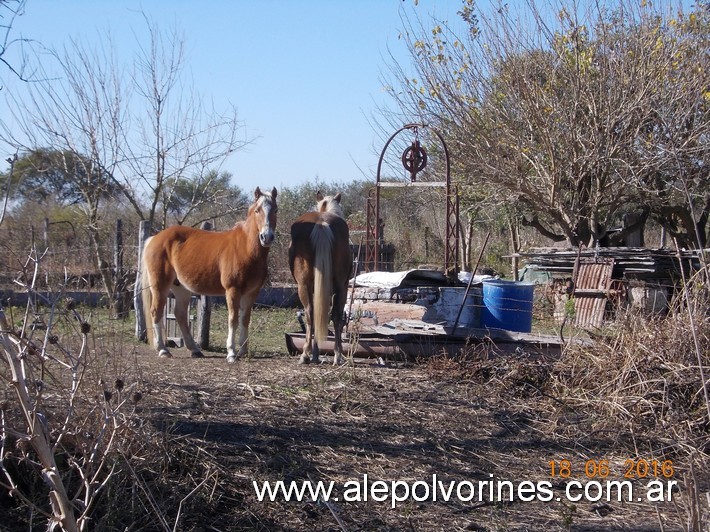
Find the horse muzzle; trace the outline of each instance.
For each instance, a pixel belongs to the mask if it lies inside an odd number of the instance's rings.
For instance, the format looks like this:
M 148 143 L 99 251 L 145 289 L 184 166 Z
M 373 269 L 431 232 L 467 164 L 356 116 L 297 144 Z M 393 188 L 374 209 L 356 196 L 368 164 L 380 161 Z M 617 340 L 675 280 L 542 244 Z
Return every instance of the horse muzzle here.
M 274 231 L 269 231 L 267 232 L 263 232 L 259 234 L 259 240 L 262 247 L 269 248 L 272 244 L 275 238 Z

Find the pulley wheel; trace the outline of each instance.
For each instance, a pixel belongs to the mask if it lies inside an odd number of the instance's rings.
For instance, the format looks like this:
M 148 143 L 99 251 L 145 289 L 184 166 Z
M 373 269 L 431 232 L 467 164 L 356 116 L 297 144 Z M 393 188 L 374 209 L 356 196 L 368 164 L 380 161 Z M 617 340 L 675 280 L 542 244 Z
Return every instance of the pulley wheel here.
M 425 149 L 417 143 L 415 143 L 404 150 L 402 157 L 402 163 L 405 169 L 406 170 L 411 173 L 418 173 L 426 167 L 427 161 L 427 154 Z

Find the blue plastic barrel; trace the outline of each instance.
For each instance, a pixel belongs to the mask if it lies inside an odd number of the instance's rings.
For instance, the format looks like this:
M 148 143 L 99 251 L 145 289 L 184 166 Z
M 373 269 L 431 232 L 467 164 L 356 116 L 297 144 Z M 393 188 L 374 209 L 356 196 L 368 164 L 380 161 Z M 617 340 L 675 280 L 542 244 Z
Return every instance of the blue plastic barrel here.
M 532 315 L 534 284 L 496 279 L 496 280 L 483 280 L 483 306 L 481 319 L 483 327 L 502 329 L 519 332 L 530 332 L 532 327 Z

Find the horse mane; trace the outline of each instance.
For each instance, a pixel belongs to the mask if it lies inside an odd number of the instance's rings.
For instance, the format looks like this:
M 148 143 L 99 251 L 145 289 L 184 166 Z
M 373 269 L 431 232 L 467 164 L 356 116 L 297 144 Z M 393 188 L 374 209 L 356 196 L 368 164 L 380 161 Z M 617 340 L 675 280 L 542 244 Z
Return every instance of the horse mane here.
M 340 192 L 334 196 L 325 196 L 317 202 L 316 209 L 317 212 L 322 212 L 331 213 L 339 217 L 344 219 L 344 213 L 342 207 L 340 203 Z

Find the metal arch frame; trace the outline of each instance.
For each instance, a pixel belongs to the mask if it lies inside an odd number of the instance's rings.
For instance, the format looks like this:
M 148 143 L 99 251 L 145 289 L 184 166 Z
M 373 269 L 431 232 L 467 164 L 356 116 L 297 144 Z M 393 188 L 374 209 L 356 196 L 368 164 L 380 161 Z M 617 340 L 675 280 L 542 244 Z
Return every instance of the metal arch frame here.
M 385 187 L 420 186 L 443 186 L 446 190 L 446 234 L 444 268 L 447 276 L 457 276 L 459 269 L 459 202 L 458 187 L 451 185 L 449 152 L 443 137 L 437 130 L 430 128 L 439 140 L 443 148 L 445 161 L 446 175 L 446 181 L 401 183 L 397 182 L 384 182 L 381 178 L 381 169 L 385 154 L 389 146 L 395 138 L 404 131 L 428 128 L 427 124 L 411 123 L 405 125 L 390 136 L 384 146 L 379 158 L 377 169 L 376 184 L 375 188 L 370 190 L 367 200 L 367 220 L 365 265 L 367 269 L 372 265 L 374 271 L 378 270 L 379 264 L 381 241 L 383 237 L 381 233 L 380 214 L 380 189 Z

